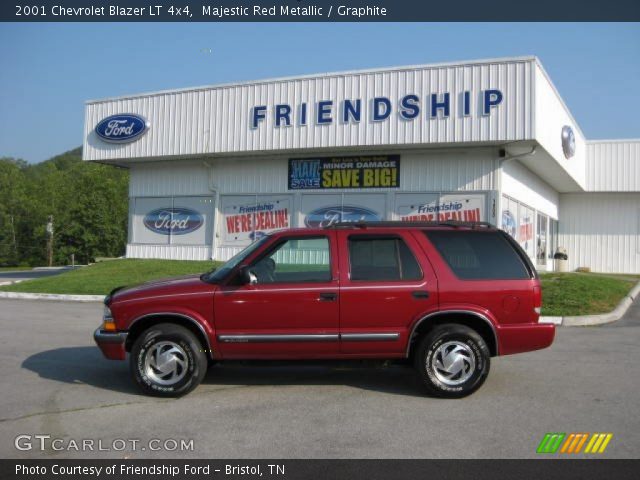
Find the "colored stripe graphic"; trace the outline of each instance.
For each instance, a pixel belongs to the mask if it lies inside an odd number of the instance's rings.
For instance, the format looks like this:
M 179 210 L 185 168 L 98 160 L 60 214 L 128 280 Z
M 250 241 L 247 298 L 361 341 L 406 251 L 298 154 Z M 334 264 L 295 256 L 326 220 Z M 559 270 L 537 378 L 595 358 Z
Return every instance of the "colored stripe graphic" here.
M 585 449 L 585 453 L 600 453 L 598 454 L 604 453 L 609 443 L 612 438 L 612 433 L 594 433 L 591 438 Z
M 556 453 L 562 441 L 566 435 L 565 433 L 547 433 L 539 445 L 537 449 L 537 453 L 546 453 L 551 454 Z
M 580 453 L 581 450 L 589 435 L 588 433 L 573 433 L 569 434 L 560 451 L 560 453 L 575 454 Z
M 577 454 L 582 453 L 600 454 L 604 453 L 613 436 L 613 433 L 596 433 L 592 434 L 588 433 L 565 433 L 551 432 L 545 434 L 537 449 L 537 453 L 548 454 L 560 453 L 565 454 Z M 586 443 L 586 448 L 582 449 Z

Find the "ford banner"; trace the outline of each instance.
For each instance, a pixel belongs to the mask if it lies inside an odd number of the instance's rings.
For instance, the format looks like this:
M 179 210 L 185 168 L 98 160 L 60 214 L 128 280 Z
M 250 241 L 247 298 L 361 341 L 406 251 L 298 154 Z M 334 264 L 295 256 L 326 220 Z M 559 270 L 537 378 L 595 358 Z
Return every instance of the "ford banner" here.
M 340 222 L 351 222 L 349 223 L 372 221 L 378 221 L 382 220 L 382 216 L 378 213 L 370 209 L 364 207 L 344 205 L 342 206 L 330 206 L 318 208 L 308 213 L 304 220 L 305 226 L 311 228 L 326 228 Z
M 143 223 L 146 228 L 156 233 L 163 235 L 184 235 L 196 231 L 203 225 L 204 221 L 203 215 L 196 211 L 185 207 L 175 207 L 173 208 L 160 208 L 153 210 L 144 216 Z

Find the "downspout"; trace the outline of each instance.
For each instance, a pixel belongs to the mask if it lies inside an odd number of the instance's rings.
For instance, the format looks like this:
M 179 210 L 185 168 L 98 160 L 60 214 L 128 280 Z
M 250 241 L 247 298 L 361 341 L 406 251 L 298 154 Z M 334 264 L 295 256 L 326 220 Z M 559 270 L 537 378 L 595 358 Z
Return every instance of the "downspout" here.
M 203 160 L 202 163 L 207 170 L 208 182 L 208 190 L 214 194 L 214 219 L 212 236 L 211 251 L 211 260 L 215 259 L 216 244 L 216 240 L 218 235 L 218 222 L 219 214 L 218 216 L 219 206 L 219 195 L 218 188 L 215 184 L 214 168 L 213 165 L 206 160 Z

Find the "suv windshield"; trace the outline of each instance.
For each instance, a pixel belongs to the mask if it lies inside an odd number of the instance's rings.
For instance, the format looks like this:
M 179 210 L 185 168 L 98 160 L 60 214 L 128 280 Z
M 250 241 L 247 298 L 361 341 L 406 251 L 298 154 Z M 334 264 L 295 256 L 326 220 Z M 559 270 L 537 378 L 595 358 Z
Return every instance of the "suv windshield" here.
M 267 235 L 248 246 L 230 259 L 220 267 L 209 272 L 205 273 L 201 276 L 201 280 L 210 283 L 216 283 L 223 279 L 226 275 L 238 265 L 242 263 L 249 255 L 262 245 L 268 241 L 270 237 Z

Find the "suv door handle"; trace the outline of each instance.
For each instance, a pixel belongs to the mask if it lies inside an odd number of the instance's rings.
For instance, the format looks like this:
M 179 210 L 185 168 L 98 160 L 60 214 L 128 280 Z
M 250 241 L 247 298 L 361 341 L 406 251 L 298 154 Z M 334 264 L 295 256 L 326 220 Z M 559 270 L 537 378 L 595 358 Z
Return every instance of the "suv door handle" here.
M 412 294 L 413 297 L 417 299 L 428 299 L 430 295 L 428 291 L 413 291 Z
M 337 293 L 331 292 L 325 292 L 319 294 L 319 301 L 334 301 L 337 299 L 338 295 Z

